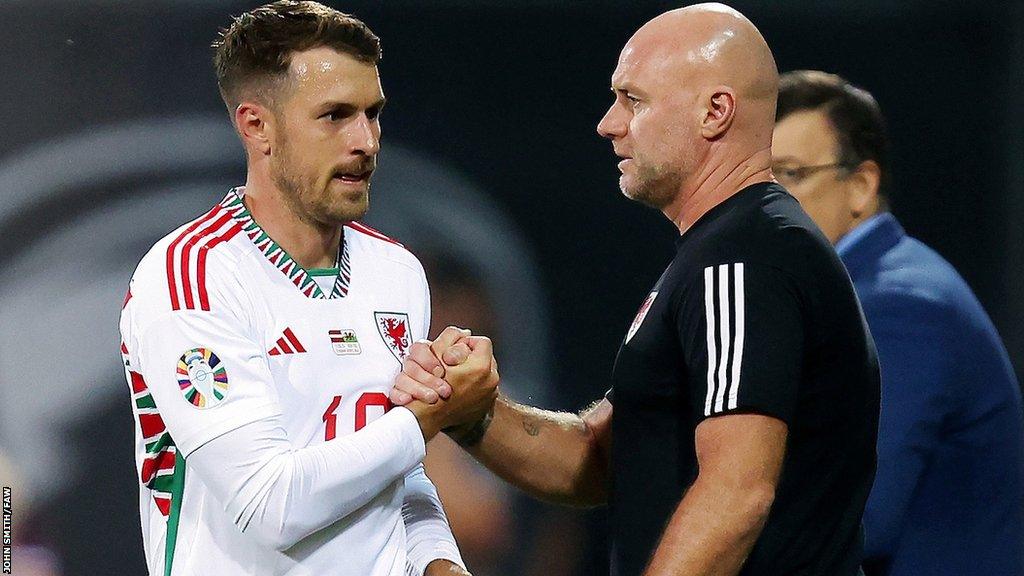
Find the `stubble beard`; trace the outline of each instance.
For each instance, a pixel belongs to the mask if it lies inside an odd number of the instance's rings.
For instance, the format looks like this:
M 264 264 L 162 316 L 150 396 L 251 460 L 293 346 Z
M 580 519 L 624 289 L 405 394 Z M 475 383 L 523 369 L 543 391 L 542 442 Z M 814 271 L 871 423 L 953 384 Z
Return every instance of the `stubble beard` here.
M 679 171 L 649 166 L 637 165 L 635 183 L 630 186 L 623 184 L 621 188 L 622 192 L 627 198 L 653 208 L 661 209 L 670 204 L 676 197 L 683 181 L 683 176 Z
M 340 201 L 333 197 L 329 189 L 331 179 L 324 186 L 320 185 L 315 174 L 305 175 L 298 170 L 289 145 L 284 141 L 278 144 L 278 154 L 271 166 L 272 178 L 282 194 L 291 211 L 302 221 L 319 226 L 339 226 L 362 218 L 368 210 L 369 181 L 366 185 L 366 189 L 356 202 Z

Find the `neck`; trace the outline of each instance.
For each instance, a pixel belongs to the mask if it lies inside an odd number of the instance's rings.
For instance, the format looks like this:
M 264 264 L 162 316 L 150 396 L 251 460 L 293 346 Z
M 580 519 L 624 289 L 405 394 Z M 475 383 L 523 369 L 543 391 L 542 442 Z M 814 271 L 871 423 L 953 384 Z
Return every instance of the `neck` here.
M 750 153 L 739 154 L 717 161 L 701 163 L 705 167 L 686 180 L 672 203 L 662 209 L 663 213 L 675 224 L 682 234 L 706 213 L 741 190 L 753 184 L 773 181 L 770 168 L 771 164 L 771 151 L 769 146 Z
M 877 205 L 865 213 L 853 217 L 843 233 L 833 240 L 832 239 L 832 244 L 836 244 L 844 237 L 873 217 L 880 212 Z
M 335 265 L 342 236 L 342 226 L 326 225 L 302 217 L 296 213 L 285 199 L 284 194 L 267 175 L 261 176 L 250 170 L 245 187 L 244 203 L 254 219 L 273 240 L 280 246 L 304 269 L 330 268 Z

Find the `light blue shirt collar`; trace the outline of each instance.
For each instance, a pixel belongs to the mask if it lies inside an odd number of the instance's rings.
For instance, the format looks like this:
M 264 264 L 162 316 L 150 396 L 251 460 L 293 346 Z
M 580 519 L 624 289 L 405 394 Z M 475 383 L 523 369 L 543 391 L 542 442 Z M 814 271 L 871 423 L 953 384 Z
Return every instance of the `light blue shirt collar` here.
M 839 239 L 835 246 L 836 252 L 842 257 L 856 244 L 862 239 L 868 235 L 878 227 L 888 213 L 886 212 L 879 212 L 866 220 L 848 233 Z

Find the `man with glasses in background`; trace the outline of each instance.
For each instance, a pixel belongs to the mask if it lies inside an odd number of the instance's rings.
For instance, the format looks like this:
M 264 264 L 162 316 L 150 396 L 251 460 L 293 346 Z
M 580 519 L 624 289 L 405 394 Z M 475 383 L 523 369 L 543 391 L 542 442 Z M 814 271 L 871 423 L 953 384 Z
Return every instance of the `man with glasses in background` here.
M 792 193 L 835 246 L 853 281 L 878 350 L 883 378 L 877 473 L 864 518 L 866 538 L 864 571 L 869 575 L 1024 575 L 1024 438 L 1019 387 L 1003 345 L 992 323 L 966 283 L 943 257 L 907 234 L 888 210 L 885 186 L 889 170 L 885 124 L 878 105 L 871 95 L 835 75 L 814 71 L 797 71 L 782 75 L 772 150 L 774 176 Z

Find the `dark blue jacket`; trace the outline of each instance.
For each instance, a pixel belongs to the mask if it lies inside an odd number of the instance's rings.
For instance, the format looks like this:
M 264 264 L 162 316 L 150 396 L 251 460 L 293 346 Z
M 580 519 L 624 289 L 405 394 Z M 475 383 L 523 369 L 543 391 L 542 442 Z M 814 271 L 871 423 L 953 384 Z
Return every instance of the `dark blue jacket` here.
M 865 514 L 866 547 L 865 573 L 892 576 L 926 575 L 931 576 L 1019 576 L 1024 574 L 1024 433 L 1020 390 L 1001 339 L 977 299 L 952 266 L 930 248 L 908 236 L 891 214 L 883 214 L 860 226 L 836 246 L 854 282 L 879 353 L 882 381 L 878 471 Z

